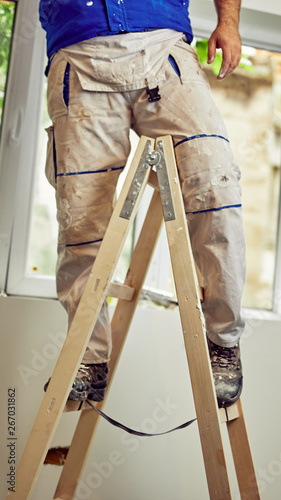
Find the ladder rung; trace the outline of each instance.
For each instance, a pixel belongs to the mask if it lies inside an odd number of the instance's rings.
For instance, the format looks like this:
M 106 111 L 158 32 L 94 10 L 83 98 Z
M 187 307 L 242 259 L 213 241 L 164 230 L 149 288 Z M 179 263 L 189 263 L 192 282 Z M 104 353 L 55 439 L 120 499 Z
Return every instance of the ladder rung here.
M 109 286 L 108 292 L 108 296 L 129 301 L 132 301 L 134 295 L 135 289 L 132 287 L 122 284 L 115 283 L 111 283 Z
M 234 419 L 239 418 L 240 415 L 238 405 L 238 401 L 231 406 L 227 408 L 220 408 L 219 411 L 221 423 L 225 423 Z
M 78 401 L 67 400 L 64 410 L 63 409 L 64 413 L 76 411 L 81 410 L 90 410 L 92 409 L 90 405 L 85 402 L 82 403 Z M 94 405 L 98 407 L 99 407 L 99 403 L 95 402 L 93 402 Z M 81 404 L 81 408 L 80 406 Z

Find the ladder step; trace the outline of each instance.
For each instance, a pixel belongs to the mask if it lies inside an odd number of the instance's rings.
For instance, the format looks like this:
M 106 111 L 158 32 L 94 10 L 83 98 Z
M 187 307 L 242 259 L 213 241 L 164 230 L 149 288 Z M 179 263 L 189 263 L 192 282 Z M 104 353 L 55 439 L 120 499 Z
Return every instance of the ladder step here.
M 65 407 L 63 411 L 65 413 L 81 410 L 92 410 L 91 406 L 85 402 L 82 403 L 78 401 L 67 400 Z M 100 409 L 99 407 L 100 403 L 96 402 L 93 402 L 93 403 L 96 407 Z
M 239 406 L 238 401 L 231 406 L 227 408 L 220 408 L 219 411 L 220 419 L 221 423 L 225 423 L 232 420 L 236 419 L 240 417 Z
M 122 284 L 115 283 L 111 283 L 109 286 L 108 291 L 108 295 L 109 297 L 113 297 L 124 300 L 131 301 L 132 301 L 134 295 L 135 289 L 132 287 Z
M 44 465 L 51 465 L 62 466 L 66 463 L 65 462 L 69 449 L 69 447 L 56 447 L 58 448 L 53 448 L 49 449 L 44 461 Z

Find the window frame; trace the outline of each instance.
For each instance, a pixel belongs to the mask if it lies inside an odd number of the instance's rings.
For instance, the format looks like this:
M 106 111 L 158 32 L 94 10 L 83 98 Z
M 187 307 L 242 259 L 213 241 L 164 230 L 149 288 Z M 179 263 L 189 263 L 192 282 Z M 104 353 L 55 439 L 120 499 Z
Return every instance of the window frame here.
M 45 37 L 38 20 L 38 0 L 18 0 L 17 5 L 11 49 L 8 80 L 5 97 L 5 106 L 2 124 L 0 159 L 0 247 L 1 251 L 0 272 L 0 288 L 5 291 L 9 289 L 10 295 L 54 296 L 54 286 L 48 291 L 53 280 L 43 277 L 37 280 L 26 275 L 26 263 L 30 226 L 30 220 L 34 186 L 34 174 L 36 166 L 37 151 L 36 131 L 40 128 L 42 92 L 44 73 L 44 67 L 46 59 Z
M 17 6 L 9 69 L 9 79 L 5 99 L 5 109 L 3 114 L 0 159 L 0 290 L 11 295 L 17 295 L 48 298 L 56 298 L 55 278 L 47 276 L 32 276 L 27 273 L 27 258 L 30 235 L 37 154 L 37 132 L 41 126 L 41 111 L 45 61 L 46 63 L 45 35 L 39 24 L 38 15 L 39 0 L 17 0 Z M 248 24 L 246 13 L 242 10 L 241 17 L 246 19 L 241 28 L 243 43 L 268 50 L 281 51 L 281 35 L 273 32 L 256 30 Z M 279 218 L 277 239 L 273 310 L 268 312 L 271 318 L 281 314 L 281 206 L 279 202 Z M 159 244 L 151 264 L 155 267 L 155 282 L 149 282 L 150 286 L 157 288 L 163 280 L 163 269 L 169 268 L 170 262 L 169 252 L 165 249 L 161 252 Z M 212 6 L 212 16 L 192 19 L 194 34 L 206 38 L 214 27 L 215 12 Z M 210 0 L 200 0 L 200 4 L 210 4 Z M 260 12 L 260 24 L 265 14 Z

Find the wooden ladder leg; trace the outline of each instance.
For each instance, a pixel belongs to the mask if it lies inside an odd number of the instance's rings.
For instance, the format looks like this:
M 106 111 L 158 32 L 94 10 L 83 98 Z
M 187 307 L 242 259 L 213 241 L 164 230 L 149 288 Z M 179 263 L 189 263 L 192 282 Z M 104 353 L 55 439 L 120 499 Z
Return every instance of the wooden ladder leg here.
M 248 437 L 243 411 L 240 398 L 236 403 L 238 410 L 239 417 L 228 421 L 227 422 L 227 427 L 232 451 L 236 472 L 240 492 L 241 496 L 241 500 L 260 500 L 260 498 L 257 481 L 250 447 Z
M 135 292 L 132 301 L 119 300 L 114 313 L 111 324 L 112 328 L 113 348 L 109 368 L 109 385 L 107 391 L 108 396 L 114 375 L 138 301 L 145 278 L 158 237 L 163 220 L 161 200 L 159 191 L 155 191 L 153 196 L 139 237 L 133 253 L 125 284 L 134 288 Z M 71 500 L 74 496 L 75 491 L 82 473 L 83 469 L 95 432 L 96 427 L 98 420 L 98 413 L 86 409 L 83 410 L 77 426 L 55 494 L 54 499 Z M 101 410 L 106 400 L 96 404 Z
M 221 427 L 209 358 L 204 323 L 198 291 L 197 281 L 188 232 L 186 219 L 171 137 L 167 136 L 158 139 L 157 146 L 163 149 L 166 161 L 168 178 L 175 214 L 175 218 L 169 218 L 171 211 L 167 213 L 166 227 L 179 306 L 185 344 L 191 380 L 206 473 L 210 496 L 211 500 L 231 500 L 231 494 L 221 432 Z M 160 165 L 156 166 L 156 170 L 159 175 L 163 163 L 161 159 Z
M 121 193 L 118 199 L 99 252 L 95 261 L 77 310 L 61 352 L 50 382 L 37 415 L 18 467 L 16 475 L 16 491 L 8 494 L 7 498 L 18 500 L 25 500 L 30 498 L 48 449 L 50 445 L 61 416 L 73 382 L 107 292 L 110 281 L 139 204 L 143 192 L 147 183 L 150 173 L 150 168 L 142 159 L 145 151 L 149 152 L 153 148 L 154 140 L 142 136 L 124 184 L 125 188 Z M 137 171 L 141 174 L 136 183 L 135 187 L 139 193 L 132 209 L 132 215 L 130 219 L 118 217 L 124 207 L 130 188 Z

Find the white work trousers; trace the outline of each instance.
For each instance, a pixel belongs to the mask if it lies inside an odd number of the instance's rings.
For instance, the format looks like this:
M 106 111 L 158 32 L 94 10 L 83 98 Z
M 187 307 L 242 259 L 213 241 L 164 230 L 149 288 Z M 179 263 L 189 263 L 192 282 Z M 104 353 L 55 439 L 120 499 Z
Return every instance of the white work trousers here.
M 124 167 L 130 151 L 129 134 L 130 127 L 139 135 L 145 135 L 154 138 L 164 135 L 172 135 L 194 257 L 204 280 L 204 296 L 203 309 L 209 338 L 217 344 L 230 347 L 236 344 L 245 326 L 241 314 L 241 299 L 245 278 L 245 246 L 241 207 L 240 172 L 234 160 L 223 121 L 210 95 L 207 79 L 199 64 L 194 51 L 187 45 L 177 44 L 171 51 L 179 71 L 167 60 L 165 78 L 159 85 L 160 101 L 149 103 L 146 88 L 130 91 L 100 92 L 83 89 L 76 73 L 59 52 L 53 58 L 48 79 L 48 107 L 53 126 L 48 129 L 49 137 L 46 173 L 49 180 L 56 189 L 57 211 L 59 230 L 57 274 L 57 286 L 58 298 L 66 309 L 71 323 L 76 309 L 111 216 L 118 177 Z M 107 306 L 104 304 L 83 359 L 84 362 L 98 363 L 109 361 L 111 349 L 111 337 Z M 69 85 L 66 99 L 65 86 L 65 69 L 69 70 Z

